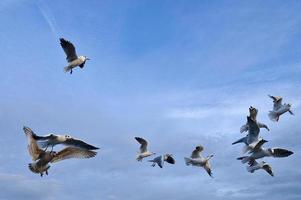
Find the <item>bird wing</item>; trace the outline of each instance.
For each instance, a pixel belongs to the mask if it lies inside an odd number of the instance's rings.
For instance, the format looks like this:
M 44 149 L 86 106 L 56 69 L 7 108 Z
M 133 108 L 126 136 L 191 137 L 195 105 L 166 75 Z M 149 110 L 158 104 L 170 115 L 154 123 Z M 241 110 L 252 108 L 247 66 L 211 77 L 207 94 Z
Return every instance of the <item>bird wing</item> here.
M 287 157 L 293 154 L 293 152 L 286 149 L 278 148 L 273 148 L 272 150 L 273 154 L 272 152 L 273 157 Z
M 147 147 L 148 143 L 145 139 L 139 137 L 135 137 L 136 140 L 141 144 L 140 148 L 140 152 L 142 153 L 147 151 Z
M 66 58 L 67 61 L 70 62 L 76 59 L 77 59 L 78 55 L 77 57 L 76 51 L 74 46 L 71 42 L 64 39 L 65 38 L 60 38 L 60 43 L 67 57 Z
M 45 152 L 41 149 L 39 147 L 36 141 L 33 137 L 35 134 L 29 127 L 25 127 L 24 125 L 23 129 L 28 141 L 28 146 L 27 146 L 29 153 L 31 156 L 33 161 L 34 161 L 38 160 L 41 154 Z
M 199 145 L 200 146 L 197 146 L 193 152 L 192 151 L 191 158 L 200 158 L 200 153 L 204 150 L 203 146 Z
M 242 126 L 241 125 L 240 132 L 240 133 L 247 132 L 249 130 L 249 126 L 246 124 Z
M 81 140 L 73 138 L 69 138 L 64 141 L 66 142 L 63 142 L 64 145 L 77 147 L 80 148 L 88 150 L 95 150 L 99 149 L 99 148 L 92 145 L 88 144 Z
M 262 168 L 268 173 L 272 176 L 274 176 L 271 166 L 267 164 L 264 164 Z
M 89 158 L 94 157 L 96 156 L 97 152 L 74 147 L 67 147 L 57 153 L 53 158 L 51 161 L 53 163 L 61 161 L 66 159 L 75 158 L 81 159 L 85 158 Z
M 204 168 L 210 177 L 212 177 L 212 173 L 211 166 L 209 162 L 210 161 L 207 161 L 204 167 Z
M 267 142 L 266 140 L 262 139 L 258 141 L 257 144 L 255 144 L 254 148 L 249 152 L 251 153 L 257 152 L 260 151 L 262 149 L 262 145 Z
M 270 98 L 272 98 L 274 103 L 273 110 L 276 111 L 282 106 L 282 97 L 278 96 L 275 96 L 269 95 Z
M 54 138 L 56 136 L 52 134 L 51 134 L 43 136 L 39 136 L 35 134 L 34 133 L 33 138 L 36 140 L 49 140 Z
M 170 164 L 175 164 L 175 159 L 171 156 L 173 155 L 167 154 L 164 156 L 164 161 L 165 161 Z

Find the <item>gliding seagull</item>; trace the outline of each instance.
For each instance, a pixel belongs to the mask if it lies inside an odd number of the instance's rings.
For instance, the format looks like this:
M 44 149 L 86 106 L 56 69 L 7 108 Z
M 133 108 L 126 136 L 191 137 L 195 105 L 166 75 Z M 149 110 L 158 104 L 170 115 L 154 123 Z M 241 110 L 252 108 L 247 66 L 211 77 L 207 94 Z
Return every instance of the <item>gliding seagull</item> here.
M 64 69 L 65 73 L 66 72 L 70 71 L 70 74 L 72 74 L 72 69 L 78 66 L 81 68 L 83 68 L 87 60 L 91 60 L 86 56 L 77 56 L 76 51 L 74 46 L 71 42 L 64 39 L 65 38 L 60 38 L 60 43 L 67 57 L 66 58 L 67 62 L 68 60 L 68 64 Z
M 272 121 L 278 121 L 280 116 L 286 112 L 288 112 L 292 115 L 294 115 L 294 113 L 290 110 L 291 108 L 291 104 L 285 104 L 287 103 L 282 104 L 282 97 L 278 96 L 274 96 L 268 95 L 269 97 L 273 99 L 273 103 L 274 103 L 272 112 L 270 110 L 268 115 L 269 117 Z

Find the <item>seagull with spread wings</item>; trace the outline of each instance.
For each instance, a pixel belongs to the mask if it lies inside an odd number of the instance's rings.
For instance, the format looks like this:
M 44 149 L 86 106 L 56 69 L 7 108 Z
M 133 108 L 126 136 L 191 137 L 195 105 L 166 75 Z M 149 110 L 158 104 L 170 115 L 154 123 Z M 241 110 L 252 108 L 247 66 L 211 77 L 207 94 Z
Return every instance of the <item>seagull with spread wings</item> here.
M 29 169 L 34 173 L 41 174 L 39 175 L 43 176 L 44 172 L 48 175 L 48 170 L 50 167 L 49 163 L 53 163 L 72 158 L 88 158 L 95 157 L 97 153 L 97 152 L 89 150 L 79 148 L 75 147 L 67 147 L 62 150 L 58 152 L 50 151 L 43 151 L 38 145 L 36 141 L 33 136 L 34 134 L 31 129 L 27 128 L 28 127 L 23 127 L 23 129 L 27 138 L 28 142 L 28 150 L 34 162 L 29 164 Z
M 150 162 L 152 162 L 152 165 L 150 166 L 155 167 L 156 165 L 157 164 L 160 168 L 164 168 L 163 167 L 164 162 L 166 162 L 170 164 L 175 164 L 175 159 L 174 159 L 172 154 L 164 154 L 163 156 L 161 155 L 151 160 L 147 160 Z
M 272 167 L 264 161 L 258 162 L 253 158 L 249 160 L 248 165 L 250 166 L 247 166 L 247 171 L 251 173 L 253 173 L 257 170 L 262 169 L 266 171 L 266 172 L 272 176 L 274 176 L 274 174 L 272 170 Z
M 69 72 L 69 70 L 71 75 L 72 73 L 73 68 L 77 67 L 78 66 L 81 68 L 83 68 L 87 60 L 91 60 L 86 56 L 77 56 L 76 50 L 74 45 L 69 41 L 64 39 L 65 38 L 60 38 L 60 42 L 61 46 L 63 49 L 67 57 L 66 58 L 67 62 L 68 60 L 68 64 L 64 69 L 65 72 Z
M 268 112 L 270 113 L 268 114 L 269 118 L 273 121 L 279 121 L 280 114 L 281 115 L 285 113 L 288 112 L 292 115 L 294 115 L 294 114 L 291 110 L 291 104 L 285 104 L 287 103 L 282 104 L 282 97 L 278 96 L 274 96 L 268 95 L 272 100 L 273 98 L 273 110 Z
M 249 156 L 245 156 L 237 158 L 239 161 L 240 159 L 242 163 L 246 163 L 250 161 L 250 160 L 263 158 L 264 157 L 277 157 L 275 158 L 287 157 L 293 154 L 293 152 L 289 150 L 281 148 L 270 148 L 266 149 L 262 147 L 264 143 L 269 142 L 261 138 L 258 142 L 250 152 L 249 151 L 250 155 Z
M 43 136 L 39 136 L 34 133 L 29 127 L 25 127 L 26 129 L 31 130 L 32 134 L 32 137 L 37 141 L 38 145 L 42 148 L 46 148 L 45 151 L 46 151 L 49 146 L 51 146 L 53 151 L 53 147 L 56 145 L 61 144 L 63 145 L 75 147 L 88 150 L 95 150 L 99 149 L 99 148 L 89 144 L 79 139 L 74 138 L 68 135 L 59 135 L 51 134 Z
M 136 158 L 137 161 L 142 161 L 143 158 L 148 157 L 152 155 L 155 155 L 156 153 L 151 152 L 147 150 L 148 142 L 144 139 L 140 137 L 135 137 L 135 138 L 138 142 L 140 145 L 140 152 L 138 152 L 138 154 Z
M 203 146 L 200 145 L 195 148 L 195 149 L 192 153 L 190 157 L 190 158 L 185 157 L 184 159 L 187 166 L 190 165 L 199 167 L 203 167 L 206 171 L 210 177 L 212 177 L 212 173 L 211 166 L 209 162 L 209 160 L 214 156 L 212 155 L 205 157 L 202 156 L 201 153 L 204 149 Z

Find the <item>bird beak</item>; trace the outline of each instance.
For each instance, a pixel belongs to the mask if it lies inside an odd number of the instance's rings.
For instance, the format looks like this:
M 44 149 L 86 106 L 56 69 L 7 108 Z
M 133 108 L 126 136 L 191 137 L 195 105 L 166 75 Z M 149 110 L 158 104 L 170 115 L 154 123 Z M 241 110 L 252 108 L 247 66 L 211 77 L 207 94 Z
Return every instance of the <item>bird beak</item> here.
M 91 59 L 87 57 L 86 60 L 91 60 Z

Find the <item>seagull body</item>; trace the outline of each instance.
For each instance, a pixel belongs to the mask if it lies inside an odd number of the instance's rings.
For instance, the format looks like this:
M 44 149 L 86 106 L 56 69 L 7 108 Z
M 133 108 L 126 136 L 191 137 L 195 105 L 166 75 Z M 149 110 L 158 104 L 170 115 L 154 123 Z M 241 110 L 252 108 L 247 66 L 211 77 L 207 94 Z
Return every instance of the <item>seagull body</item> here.
M 59 144 L 63 144 L 63 145 L 76 147 L 88 150 L 95 150 L 99 149 L 99 148 L 86 143 L 79 139 L 74 138 L 68 135 L 59 135 L 51 134 L 44 136 L 39 136 L 34 133 L 30 128 L 26 127 L 23 127 L 26 129 L 31 132 L 32 137 L 37 141 L 38 145 L 42 148 L 46 148 L 47 151 L 48 146 L 52 146 L 52 150 L 54 146 Z
M 259 162 L 255 162 L 257 161 L 254 159 L 252 159 L 248 162 L 249 166 L 247 166 L 247 170 L 248 172 L 253 173 L 257 170 L 262 169 L 264 170 L 272 176 L 274 176 L 272 169 L 270 165 L 263 161 Z
M 37 173 L 43 176 L 44 172 L 48 175 L 48 169 L 50 168 L 49 163 L 54 163 L 63 160 L 73 158 L 89 158 L 94 157 L 98 153 L 96 152 L 75 147 L 67 147 L 62 150 L 58 152 L 50 151 L 43 151 L 38 145 L 36 139 L 34 139 L 34 135 L 35 135 L 31 129 L 27 127 L 23 127 L 23 129 L 27 138 L 28 142 L 28 150 L 34 162 L 29 164 L 29 168 L 33 173 Z
M 141 144 L 140 148 L 140 152 L 137 155 L 136 160 L 138 161 L 142 161 L 143 158 L 148 157 L 155 154 L 155 153 L 148 151 L 147 148 L 148 142 L 144 139 L 140 137 L 135 137 L 136 140 Z
M 77 67 L 78 66 L 81 68 L 83 68 L 85 64 L 86 61 L 90 59 L 86 56 L 77 56 L 75 47 L 74 46 L 71 42 L 64 39 L 65 38 L 60 38 L 60 43 L 67 57 L 66 58 L 67 62 L 68 60 L 68 64 L 64 69 L 65 72 L 69 72 L 69 70 L 71 75 L 72 73 L 73 68 Z
M 250 152 L 250 155 L 237 158 L 239 161 L 240 159 L 242 163 L 246 163 L 254 159 L 259 159 L 265 157 L 276 157 L 278 158 L 283 157 L 287 157 L 293 154 L 293 152 L 285 149 L 279 148 L 270 148 L 266 149 L 261 146 L 268 141 L 264 140 L 260 140 Z
M 278 96 L 273 96 L 269 95 L 269 97 L 273 99 L 273 103 L 274 103 L 272 112 L 270 110 L 268 115 L 269 117 L 272 121 L 279 121 L 279 117 L 283 114 L 287 112 L 288 112 L 292 115 L 294 115 L 294 114 L 291 110 L 291 104 L 285 104 L 287 103 L 282 104 L 282 97 Z
M 253 120 L 249 115 L 247 118 L 248 134 L 244 137 L 232 143 L 232 145 L 239 143 L 245 143 L 246 145 L 250 145 L 250 144 L 259 140 L 259 136 L 260 128 L 256 120 Z
M 156 166 L 156 164 L 161 168 L 163 168 L 164 161 L 165 162 L 172 164 L 175 164 L 175 161 L 173 157 L 172 158 L 172 154 L 164 154 L 166 155 L 161 156 L 163 155 L 153 158 L 155 159 L 149 160 L 147 161 L 152 162 L 153 162 L 151 166 L 154 167 Z
M 201 155 L 201 151 L 202 152 L 204 148 L 201 146 L 197 146 L 193 152 L 192 153 L 190 157 L 190 158 L 185 157 L 184 159 L 187 166 L 192 165 L 192 166 L 203 167 L 206 171 L 210 177 L 212 177 L 212 173 L 211 166 L 209 162 L 209 160 L 214 156 L 212 155 L 206 157 L 206 158 Z
M 268 130 L 268 131 L 270 130 L 267 125 L 259 122 L 257 122 L 257 119 L 258 109 L 257 109 L 254 107 L 250 106 L 249 109 L 249 113 L 250 113 L 249 117 L 253 120 L 256 121 L 259 127 L 260 128 L 264 128 Z M 246 132 L 250 129 L 249 128 L 248 122 L 240 128 L 240 131 L 241 133 Z

